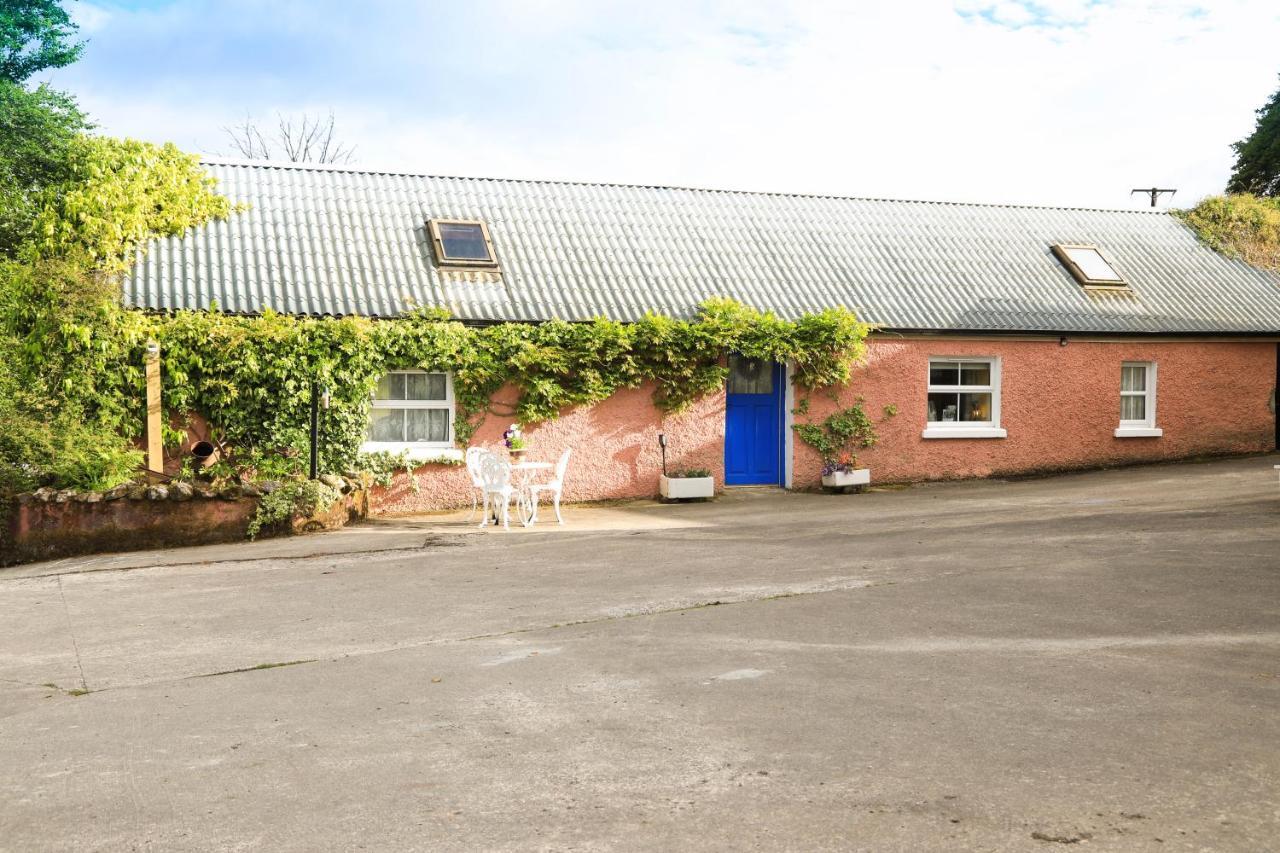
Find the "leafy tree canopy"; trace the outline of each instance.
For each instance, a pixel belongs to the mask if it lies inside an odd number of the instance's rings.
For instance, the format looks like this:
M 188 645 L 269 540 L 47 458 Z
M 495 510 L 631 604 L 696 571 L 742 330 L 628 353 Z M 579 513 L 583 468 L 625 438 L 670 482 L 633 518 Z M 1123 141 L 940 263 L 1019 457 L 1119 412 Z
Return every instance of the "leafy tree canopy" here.
M 1235 166 L 1227 186 L 1227 193 L 1247 193 L 1264 197 L 1280 197 L 1280 88 L 1259 111 L 1255 129 L 1249 137 L 1233 144 L 1237 157 Z
M 11 82 L 0 80 L 0 257 L 12 256 L 21 241 L 26 238 L 44 197 L 57 187 L 71 180 L 70 151 L 78 135 L 91 126 L 72 98 L 43 86 L 30 90 Z
M 227 217 L 232 207 L 226 198 L 215 193 L 216 180 L 200 167 L 198 157 L 183 152 L 170 142 L 160 146 L 135 140 L 80 136 L 71 144 L 67 164 L 71 182 L 51 194 L 33 225 L 33 239 L 24 251 L 28 259 L 83 256 L 93 270 L 117 274 L 127 269 L 137 249 L 152 237 L 175 236 L 210 219 Z
M 10 258 L 0 257 L 0 424 L 0 519 L 6 493 L 46 482 L 100 487 L 129 478 L 139 462 L 129 440 L 141 431 L 136 400 L 122 392 L 121 360 L 134 363 L 142 341 L 128 336 L 138 320 L 120 306 L 118 277 L 150 237 L 178 234 L 207 220 L 228 214 L 230 202 L 213 192 L 212 179 L 200 168 L 197 158 L 170 145 L 158 146 L 131 140 L 77 136 L 66 145 L 60 180 L 33 196 L 39 213 Z
M 1215 196 L 1204 199 L 1193 208 L 1176 212 L 1209 246 L 1230 257 L 1237 257 L 1255 266 L 1280 271 L 1280 198 L 1261 198 L 1247 194 L 1225 196 Z
M 57 0 L 0 0 L 0 79 L 20 83 L 41 70 L 66 66 L 79 58 L 84 43 L 73 40 L 77 27 Z

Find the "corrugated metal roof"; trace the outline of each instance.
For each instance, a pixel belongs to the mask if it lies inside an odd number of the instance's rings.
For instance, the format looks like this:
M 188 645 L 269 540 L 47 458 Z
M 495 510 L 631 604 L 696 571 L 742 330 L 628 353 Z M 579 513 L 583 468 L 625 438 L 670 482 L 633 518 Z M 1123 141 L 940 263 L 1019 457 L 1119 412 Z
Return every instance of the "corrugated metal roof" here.
M 866 321 L 897 329 L 1154 333 L 1166 332 L 1273 333 L 1280 331 L 1280 277 L 1210 251 L 1172 215 L 1150 212 L 921 202 L 617 185 L 439 177 L 304 166 L 208 161 L 225 195 L 252 208 L 180 238 L 157 241 L 124 283 L 127 302 L 146 309 L 204 308 L 215 302 L 225 311 L 254 313 L 268 307 L 284 313 L 393 316 L 419 305 L 444 307 L 463 320 L 635 319 L 649 311 L 687 318 L 706 297 L 725 296 L 790 317 L 832 306 L 851 307 Z M 502 272 L 447 272 L 436 268 L 424 226 L 430 218 L 482 219 L 489 224 Z M 1130 293 L 1084 291 L 1050 252 L 1053 243 L 1094 243 L 1106 250 L 1132 288 Z

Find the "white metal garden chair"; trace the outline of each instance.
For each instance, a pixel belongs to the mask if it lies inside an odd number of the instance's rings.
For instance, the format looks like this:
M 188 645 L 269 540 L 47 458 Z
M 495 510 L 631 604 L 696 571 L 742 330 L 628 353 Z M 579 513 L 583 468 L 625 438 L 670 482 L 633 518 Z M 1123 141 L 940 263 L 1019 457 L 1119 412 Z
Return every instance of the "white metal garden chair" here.
M 511 477 L 511 464 L 494 454 L 486 452 L 480 461 L 480 470 L 484 500 L 483 507 L 484 516 L 480 528 L 486 527 L 490 520 L 490 508 L 492 504 L 495 515 L 501 506 L 500 518 L 504 529 L 509 529 L 509 516 L 510 504 L 515 492 Z
M 530 523 L 536 523 L 540 492 L 548 492 L 552 496 L 555 513 L 559 524 L 564 524 L 560 511 L 560 503 L 562 495 L 565 475 L 572 450 L 570 448 L 563 451 L 554 468 L 554 478 L 544 483 L 534 483 L 529 485 L 532 508 Z
M 481 460 L 487 455 L 491 455 L 490 451 L 480 447 L 468 447 L 465 453 L 465 463 L 467 472 L 470 479 L 472 490 L 472 508 L 467 520 L 469 520 L 474 516 L 475 512 L 484 496 L 484 482 L 481 476 Z

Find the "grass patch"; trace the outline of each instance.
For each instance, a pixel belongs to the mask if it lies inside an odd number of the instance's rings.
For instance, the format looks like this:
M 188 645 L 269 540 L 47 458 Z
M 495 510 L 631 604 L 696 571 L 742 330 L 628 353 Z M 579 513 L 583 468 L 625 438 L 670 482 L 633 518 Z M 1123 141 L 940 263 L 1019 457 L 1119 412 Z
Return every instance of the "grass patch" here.
M 95 691 L 83 688 L 63 688 L 55 683 L 49 682 L 38 685 L 42 687 L 58 691 L 70 696 L 82 696 Z
M 315 662 L 319 659 L 301 659 L 296 660 L 281 662 L 264 663 L 253 666 L 233 669 L 222 671 L 192 676 L 194 678 L 202 678 L 249 672 L 292 666 Z

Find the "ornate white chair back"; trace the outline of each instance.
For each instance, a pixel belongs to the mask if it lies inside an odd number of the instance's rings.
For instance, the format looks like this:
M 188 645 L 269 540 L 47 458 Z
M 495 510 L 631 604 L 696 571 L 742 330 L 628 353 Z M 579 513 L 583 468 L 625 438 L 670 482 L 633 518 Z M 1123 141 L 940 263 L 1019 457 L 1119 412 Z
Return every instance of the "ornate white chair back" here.
M 468 447 L 465 454 L 465 462 L 467 470 L 472 482 L 473 486 L 477 488 L 483 488 L 484 484 L 481 475 L 481 460 L 491 452 L 481 447 Z
M 563 451 L 556 464 L 554 478 L 553 482 L 562 485 L 572 451 L 570 447 Z
M 511 464 L 494 454 L 486 452 L 480 462 L 480 476 L 482 487 L 488 493 L 509 491 L 511 483 Z

